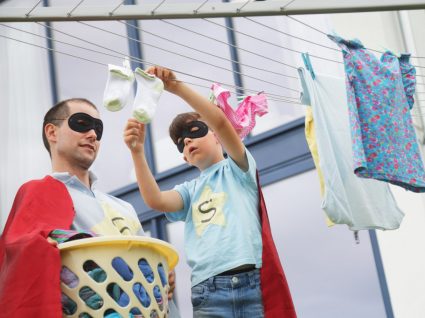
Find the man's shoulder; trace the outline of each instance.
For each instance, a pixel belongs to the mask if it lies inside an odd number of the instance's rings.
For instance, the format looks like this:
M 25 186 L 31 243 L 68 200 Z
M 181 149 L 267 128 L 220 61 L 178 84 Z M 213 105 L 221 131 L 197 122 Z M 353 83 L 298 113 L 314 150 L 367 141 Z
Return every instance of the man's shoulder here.
M 66 190 L 66 186 L 63 183 L 47 174 L 44 178 L 40 179 L 33 179 L 28 181 L 21 185 L 21 186 L 18 191 L 18 193 L 24 193 L 28 192 L 35 193 L 44 193 L 47 189 L 50 193 L 50 191 L 55 191 Z
M 49 175 L 46 175 L 44 178 L 40 179 L 33 179 L 26 182 L 21 186 L 21 189 L 31 189 L 29 188 L 35 189 L 47 186 L 56 186 L 62 184 L 59 180 L 57 180 Z

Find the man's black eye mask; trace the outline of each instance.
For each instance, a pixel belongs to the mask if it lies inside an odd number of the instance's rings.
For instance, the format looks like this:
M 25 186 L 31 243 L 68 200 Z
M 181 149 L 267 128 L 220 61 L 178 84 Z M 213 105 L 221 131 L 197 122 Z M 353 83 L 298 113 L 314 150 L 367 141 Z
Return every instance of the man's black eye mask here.
M 187 124 L 181 131 L 180 136 L 178 136 L 176 145 L 180 153 L 184 153 L 183 152 L 185 146 L 184 139 L 188 137 L 192 139 L 204 137 L 208 132 L 208 130 L 209 130 L 207 125 L 201 121 L 192 121 Z M 193 129 L 194 127 L 199 128 L 194 130 Z

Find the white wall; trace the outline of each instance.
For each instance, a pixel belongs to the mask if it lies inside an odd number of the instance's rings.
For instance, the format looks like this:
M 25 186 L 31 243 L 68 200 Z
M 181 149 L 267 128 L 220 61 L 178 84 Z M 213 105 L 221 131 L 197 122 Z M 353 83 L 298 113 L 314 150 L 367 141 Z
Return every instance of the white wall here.
M 29 179 L 38 178 L 50 172 L 50 162 L 48 154 L 43 145 L 41 136 L 44 113 L 51 107 L 50 82 L 49 82 L 46 52 L 37 48 L 2 38 L 0 38 L 0 94 L 1 98 L 0 109 L 0 147 L 1 151 L 0 160 L 0 234 L 5 223 L 16 192 L 21 184 Z M 19 32 L 2 27 L 0 32 L 4 35 L 38 45 L 45 45 L 43 40 L 30 35 L 24 35 Z M 9 24 L 34 33 L 43 32 L 36 24 L 20 24 Z

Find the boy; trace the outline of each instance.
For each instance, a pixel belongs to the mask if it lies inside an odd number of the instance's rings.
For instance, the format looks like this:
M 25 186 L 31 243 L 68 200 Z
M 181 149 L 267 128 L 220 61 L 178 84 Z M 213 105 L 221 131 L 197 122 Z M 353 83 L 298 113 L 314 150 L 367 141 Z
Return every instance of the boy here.
M 194 317 L 264 317 L 259 269 L 262 265 L 262 234 L 258 211 L 259 201 L 258 185 L 256 179 L 256 163 L 221 110 L 182 82 L 178 81 L 172 71 L 159 67 L 151 67 L 146 71 L 163 80 L 165 89 L 186 101 L 196 112 L 179 114 L 170 125 L 170 135 L 187 163 L 196 167 L 202 172 L 198 178 L 176 186 L 173 190 L 161 191 L 150 171 L 144 153 L 144 145 L 145 127 L 133 119 L 129 120 L 124 132 L 124 140 L 130 149 L 135 166 L 139 189 L 146 204 L 154 210 L 166 212 L 167 218 L 172 221 L 185 221 L 185 247 L 189 266 L 192 268 L 192 300 Z M 227 154 L 227 160 L 223 155 L 223 147 Z

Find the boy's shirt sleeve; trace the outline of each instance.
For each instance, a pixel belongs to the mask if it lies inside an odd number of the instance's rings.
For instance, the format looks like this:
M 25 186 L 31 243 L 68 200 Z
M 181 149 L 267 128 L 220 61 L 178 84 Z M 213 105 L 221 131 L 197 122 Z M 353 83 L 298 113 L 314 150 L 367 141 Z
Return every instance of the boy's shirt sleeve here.
M 183 209 L 178 211 L 174 212 L 165 213 L 165 215 L 169 221 L 173 222 L 178 221 L 185 221 L 187 216 L 188 211 L 190 206 L 190 193 L 189 189 L 191 182 L 185 182 L 182 184 L 177 185 L 172 189 L 179 193 L 183 201 Z
M 252 155 L 246 147 L 245 150 L 245 154 L 248 161 L 248 170 L 244 172 L 230 156 L 228 158 L 230 167 L 237 177 L 243 184 L 247 182 L 252 183 L 256 185 L 257 184 L 256 177 L 256 172 L 257 168 L 255 160 Z

